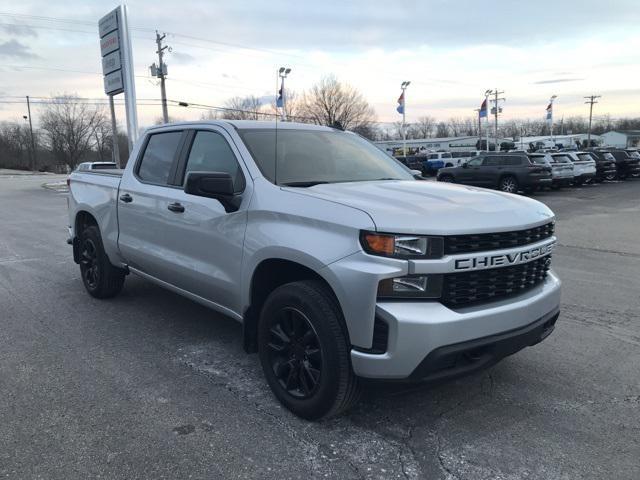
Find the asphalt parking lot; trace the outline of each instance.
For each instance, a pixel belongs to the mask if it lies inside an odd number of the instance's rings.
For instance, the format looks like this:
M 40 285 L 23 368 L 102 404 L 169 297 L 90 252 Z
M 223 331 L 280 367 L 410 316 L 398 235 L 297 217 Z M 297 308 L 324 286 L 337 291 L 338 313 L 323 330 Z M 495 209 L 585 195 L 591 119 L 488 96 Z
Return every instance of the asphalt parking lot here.
M 0 477 L 21 479 L 130 478 L 294 478 L 565 479 L 639 479 L 640 471 L 640 180 L 540 193 L 535 196 L 556 211 L 559 242 L 553 264 L 564 283 L 562 312 L 555 332 L 546 342 L 525 350 L 483 373 L 435 387 L 386 385 L 369 389 L 361 403 L 347 416 L 317 424 L 301 421 L 280 407 L 263 381 L 257 357 L 242 353 L 240 324 L 130 275 L 122 295 L 110 301 L 98 301 L 86 295 L 66 241 L 66 195 L 42 188 L 42 183 L 65 177 L 0 177 Z

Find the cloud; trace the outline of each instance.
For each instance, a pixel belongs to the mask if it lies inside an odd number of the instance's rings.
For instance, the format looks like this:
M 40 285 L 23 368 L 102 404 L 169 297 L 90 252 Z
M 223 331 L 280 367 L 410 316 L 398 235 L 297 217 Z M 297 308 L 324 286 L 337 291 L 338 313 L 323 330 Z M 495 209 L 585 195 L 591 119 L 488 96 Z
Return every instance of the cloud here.
M 552 84 L 570 82 L 582 81 L 586 79 L 582 78 L 568 78 L 566 79 L 549 79 L 532 82 L 535 84 Z
M 6 42 L 0 44 L 0 57 L 7 57 L 27 59 L 39 58 L 39 56 L 35 54 L 31 51 L 30 47 L 16 40 L 13 39 Z
M 24 36 L 37 37 L 38 35 L 35 29 L 32 28 L 27 25 L 4 24 L 0 26 L 0 28 L 9 34 L 17 36 Z

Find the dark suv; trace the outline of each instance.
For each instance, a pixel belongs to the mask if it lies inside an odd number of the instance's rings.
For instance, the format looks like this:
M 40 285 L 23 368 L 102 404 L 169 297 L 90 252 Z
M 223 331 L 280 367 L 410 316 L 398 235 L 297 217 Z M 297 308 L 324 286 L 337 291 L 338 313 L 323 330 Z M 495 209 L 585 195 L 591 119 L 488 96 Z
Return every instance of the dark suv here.
M 532 163 L 525 153 L 494 153 L 488 153 L 472 159 L 462 166 L 440 169 L 437 177 L 438 181 L 449 182 L 492 188 L 496 188 L 502 191 L 512 193 L 522 190 L 529 192 L 537 188 L 545 186 L 551 186 L 552 182 L 551 167 Z
M 587 153 L 596 161 L 596 181 L 601 181 L 605 180 L 610 181 L 615 180 L 617 176 L 616 159 L 609 151 L 592 150 Z
M 632 157 L 624 150 L 611 149 L 610 151 L 611 155 L 615 158 L 618 175 L 618 178 L 623 179 L 629 177 L 636 177 L 640 176 L 640 161 L 636 158 Z

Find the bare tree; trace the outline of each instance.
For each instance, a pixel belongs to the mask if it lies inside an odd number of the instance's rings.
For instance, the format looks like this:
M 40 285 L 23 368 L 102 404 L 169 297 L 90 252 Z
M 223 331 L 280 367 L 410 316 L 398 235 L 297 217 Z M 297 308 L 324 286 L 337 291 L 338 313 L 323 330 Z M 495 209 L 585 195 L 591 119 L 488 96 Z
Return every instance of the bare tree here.
M 339 126 L 344 129 L 357 131 L 361 129 L 370 128 L 375 121 L 375 112 L 360 92 L 350 85 L 341 83 L 333 76 L 327 76 L 311 87 L 303 96 L 301 108 L 302 115 L 310 118 L 315 124 L 334 126 Z
M 65 164 L 73 169 L 95 145 L 96 141 L 95 133 L 98 125 L 105 120 L 105 113 L 101 106 L 91 105 L 82 102 L 77 96 L 71 95 L 56 96 L 52 103 L 47 106 L 41 118 L 41 127 L 46 134 L 47 143 L 58 163 Z
M 28 127 L 15 123 L 6 123 L 0 124 L 0 167 L 9 168 L 26 169 L 30 168 L 30 156 L 29 152 L 30 146 L 30 135 Z
M 448 126 L 446 122 L 441 121 L 437 123 L 436 128 L 436 137 L 439 138 L 443 138 L 448 136 L 449 134 L 449 130 Z
M 110 161 L 113 148 L 113 135 L 111 125 L 111 123 L 103 111 L 103 114 L 97 117 L 94 132 L 94 136 L 95 140 L 94 145 L 99 161 Z
M 430 116 L 422 116 L 418 118 L 416 122 L 411 125 L 412 134 L 412 138 L 427 138 L 431 137 L 436 124 L 436 120 Z
M 225 110 L 222 115 L 223 118 L 233 120 L 258 120 L 264 117 L 262 110 L 263 106 L 261 99 L 258 97 L 251 95 L 252 96 L 240 97 L 236 96 L 231 98 L 225 102 Z

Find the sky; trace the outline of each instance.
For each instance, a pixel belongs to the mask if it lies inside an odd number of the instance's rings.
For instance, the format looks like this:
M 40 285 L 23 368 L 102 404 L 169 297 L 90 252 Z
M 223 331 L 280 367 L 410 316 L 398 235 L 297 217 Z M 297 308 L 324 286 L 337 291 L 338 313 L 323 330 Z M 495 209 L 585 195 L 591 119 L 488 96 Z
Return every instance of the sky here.
M 341 1 L 181 0 L 128 1 L 137 89 L 139 124 L 148 126 L 161 117 L 161 107 L 151 104 L 161 96 L 157 80 L 149 75 L 149 65 L 156 61 L 155 29 L 167 33 L 165 41 L 172 49 L 165 59 L 168 65 L 167 92 L 168 99 L 220 107 L 229 97 L 251 95 L 270 99 L 275 93 L 279 66 L 291 67 L 287 88 L 300 92 L 330 73 L 361 91 L 374 108 L 380 122 L 394 122 L 402 118 L 395 110 L 402 80 L 412 81 L 406 93 L 407 122 L 428 114 L 439 120 L 474 116 L 486 89 L 504 90 L 503 118 L 543 118 L 550 97 L 556 94 L 555 117 L 589 114 L 583 96 L 601 95 L 593 115 L 609 114 L 612 118 L 640 116 L 640 10 L 636 0 L 539 0 L 535 2 L 459 0 Z M 103 88 L 97 27 L 98 19 L 116 6 L 118 2 L 0 0 L 0 120 L 21 121 L 26 112 L 23 96 L 44 97 L 66 93 L 88 98 L 106 99 Z M 198 120 L 204 110 L 171 106 L 171 118 Z M 31 115 L 37 127 L 41 107 L 35 99 Z M 118 120 L 124 124 L 124 108 L 117 106 Z

